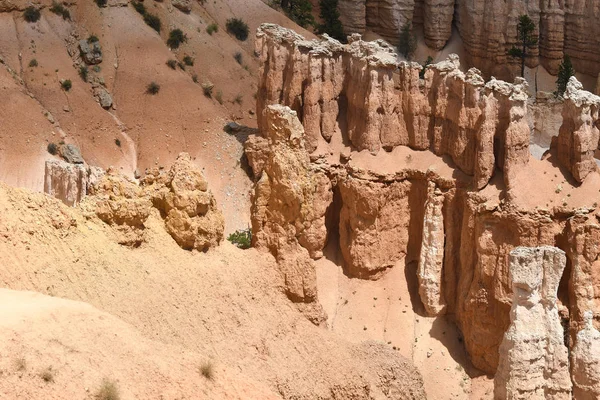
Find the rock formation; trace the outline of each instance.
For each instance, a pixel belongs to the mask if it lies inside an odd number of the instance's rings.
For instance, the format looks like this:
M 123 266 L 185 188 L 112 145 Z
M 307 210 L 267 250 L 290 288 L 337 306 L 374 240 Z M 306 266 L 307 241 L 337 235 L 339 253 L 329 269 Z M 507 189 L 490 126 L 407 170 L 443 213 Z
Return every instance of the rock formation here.
M 84 61 L 88 64 L 93 65 L 98 64 L 102 62 L 102 52 L 100 44 L 97 40 L 93 41 L 83 39 L 79 41 L 79 47 L 81 55 Z
M 447 0 L 419 0 L 415 1 L 399 0 L 341 0 L 339 4 L 340 18 L 347 33 L 363 33 L 367 30 L 373 31 L 392 43 L 397 44 L 401 27 L 407 23 L 422 26 L 426 45 L 437 50 L 443 48 L 449 40 L 452 26 L 456 26 L 461 37 L 468 57 L 467 64 L 480 68 L 487 76 L 491 75 L 507 79 L 516 75 L 518 67 L 508 56 L 508 50 L 516 43 L 518 15 L 527 14 L 533 20 L 539 40 L 537 45 L 533 46 L 526 64 L 532 67 L 541 64 L 555 75 L 564 54 L 570 55 L 577 71 L 596 76 L 600 71 L 600 25 L 596 23 L 600 15 L 600 10 L 595 2 L 576 0 L 569 2 L 552 1 L 514 2 Z
M 562 250 L 548 246 L 535 248 L 518 247 L 510 252 L 509 278 L 512 282 L 513 294 L 513 302 L 510 314 L 511 323 L 500 346 L 500 360 L 494 383 L 494 398 L 498 400 L 505 399 L 571 399 L 571 387 L 567 349 L 563 342 L 563 331 L 558 313 L 557 302 L 558 287 L 566 262 L 565 254 Z
M 51 160 L 45 162 L 44 192 L 59 199 L 64 203 L 70 206 L 77 205 L 89 191 L 90 187 L 99 179 L 103 172 L 100 168 L 95 167 L 91 167 L 85 164 L 71 164 L 61 160 Z
M 444 223 L 442 209 L 444 201 L 444 197 L 442 192 L 436 188 L 434 182 L 429 182 L 427 200 L 425 207 L 421 248 L 417 275 L 419 280 L 419 294 L 428 315 L 437 315 L 445 311 L 446 306 L 445 298 L 442 292 L 442 288 L 443 276 L 442 271 L 445 246 Z
M 593 325 L 593 314 L 590 310 L 584 313 L 584 327 L 577 334 L 571 355 L 572 365 L 573 395 L 576 400 L 592 400 L 600 397 L 600 333 Z
M 564 96 L 565 100 L 562 113 L 563 119 L 557 141 L 559 160 L 561 164 L 567 168 L 578 182 L 582 182 L 590 172 L 595 171 L 598 167 L 594 158 L 594 153 L 598 147 L 600 136 L 600 130 L 596 124 L 600 118 L 600 97 L 583 90 L 582 86 L 575 77 L 571 77 L 567 85 L 567 89 Z
M 191 1 L 189 0 L 172 0 L 171 3 L 174 7 L 185 13 L 190 13 L 192 8 L 191 5 Z

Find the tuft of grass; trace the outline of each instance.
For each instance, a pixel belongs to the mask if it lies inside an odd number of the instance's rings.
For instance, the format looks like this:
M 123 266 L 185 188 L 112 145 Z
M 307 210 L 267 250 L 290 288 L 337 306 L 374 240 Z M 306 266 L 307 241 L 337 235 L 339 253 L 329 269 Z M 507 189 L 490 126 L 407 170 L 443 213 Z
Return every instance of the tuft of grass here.
M 226 28 L 228 32 L 236 37 L 239 41 L 244 41 L 248 38 L 249 30 L 248 26 L 242 19 L 236 18 L 229 18 L 226 23 Z
M 214 369 L 213 365 L 211 361 L 207 361 L 202 364 L 199 368 L 200 373 L 207 379 L 212 380 L 214 379 Z
M 88 76 L 89 70 L 88 72 L 88 67 L 84 65 L 83 65 L 79 67 L 79 75 L 85 83 L 86 82 L 88 81 Z
M 119 147 L 121 147 L 121 143 L 120 139 L 116 138 L 118 139 L 115 139 L 115 144 Z
M 154 81 L 147 85 L 146 91 L 148 94 L 155 95 L 159 92 L 160 89 L 160 85 Z
M 49 10 L 53 13 L 61 16 L 65 20 L 70 20 L 71 18 L 69 10 L 62 5 L 62 4 L 58 3 L 54 0 L 51 7 Z
M 241 249 L 247 249 L 251 247 L 252 237 L 252 233 L 250 228 L 241 230 L 237 230 L 229 235 L 226 239 L 236 246 Z
M 120 396 L 118 388 L 115 382 L 107 379 L 104 379 L 100 387 L 95 395 L 95 400 L 120 400 Z
M 188 39 L 181 29 L 176 28 L 176 29 L 171 30 L 169 34 L 169 38 L 167 40 L 167 45 L 172 48 L 175 49 L 179 48 L 180 45 L 186 42 L 187 42 Z
M 237 104 L 241 105 L 243 101 L 243 96 L 240 94 L 239 94 L 234 98 L 234 102 Z
M 107 0 L 95 0 L 95 3 L 98 5 L 96 6 L 103 8 L 101 7 L 106 7 L 107 3 Z
M 63 90 L 68 91 L 72 88 L 72 84 L 71 80 L 67 80 L 69 79 L 62 81 L 61 86 Z
M 206 31 L 208 34 L 212 36 L 213 33 L 218 32 L 218 26 L 216 23 L 212 23 L 207 26 Z
M 215 98 L 219 103 L 220 104 L 222 105 L 223 103 L 223 94 L 221 90 L 219 90 L 216 95 Z
M 241 65 L 242 63 L 243 57 L 241 52 L 236 52 L 234 55 L 234 59 L 235 59 L 237 63 Z
M 169 59 L 168 61 L 167 59 L 166 65 L 168 65 L 171 69 L 175 70 L 177 66 L 177 61 L 174 59 Z
M 201 85 L 203 90 L 204 95 L 209 98 L 212 97 L 212 92 L 214 88 L 214 86 L 212 83 L 206 82 Z
M 36 22 L 40 19 L 41 15 L 40 10 L 32 6 L 28 6 L 24 11 L 23 14 L 23 18 L 28 22 L 32 23 Z
M 93 35 L 88 36 L 87 41 L 89 43 L 99 42 L 99 38 L 96 35 L 92 34 Z
M 29 66 L 30 68 L 37 67 L 38 65 L 38 63 L 36 59 L 32 59 L 31 61 L 30 59 Z
M 54 382 L 54 371 L 53 371 L 51 366 L 50 366 L 40 372 L 39 375 L 42 380 L 47 383 L 51 383 Z
M 191 56 L 187 55 L 183 57 L 183 63 L 188 66 L 193 66 L 194 64 L 194 60 Z
M 58 153 L 58 145 L 52 142 L 47 145 L 47 149 L 48 153 L 52 154 L 53 155 L 57 155 Z

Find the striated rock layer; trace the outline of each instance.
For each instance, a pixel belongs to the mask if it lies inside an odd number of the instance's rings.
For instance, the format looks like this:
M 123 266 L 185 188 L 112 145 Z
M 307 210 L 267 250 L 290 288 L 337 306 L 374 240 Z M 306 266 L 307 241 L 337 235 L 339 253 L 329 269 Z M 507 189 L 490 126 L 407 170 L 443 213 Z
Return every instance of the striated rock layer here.
M 513 301 L 510 315 L 511 323 L 505 334 L 499 350 L 500 360 L 494 383 L 494 396 L 495 400 L 510 399 L 563 399 L 567 400 L 571 398 L 571 385 L 567 349 L 563 342 L 563 332 L 557 308 L 557 293 L 560 280 L 566 264 L 565 253 L 559 249 L 547 246 L 535 248 L 519 247 L 510 252 L 509 278 L 512 282 L 513 294 Z
M 593 325 L 593 312 L 587 311 L 584 315 L 584 326 L 577 334 L 574 347 L 571 354 L 572 366 L 573 394 L 574 398 L 580 400 L 592 400 L 600 397 L 600 333 Z
M 252 208 L 253 230 L 257 246 L 267 248 L 279 261 L 289 296 L 302 304 L 315 304 L 314 289 L 316 285 L 312 259 L 320 257 L 326 244 L 340 252 L 347 276 L 376 280 L 393 267 L 417 272 L 420 298 L 428 315 L 445 313 L 455 320 L 464 337 L 464 344 L 475 367 L 493 374 L 499 365 L 499 348 L 510 322 L 513 287 L 509 274 L 509 253 L 516 247 L 555 246 L 565 251 L 569 261 L 561 281 L 560 316 L 572 341 L 583 325 L 584 311 L 600 312 L 599 267 L 600 215 L 595 198 L 600 188 L 599 174 L 593 169 L 579 188 L 570 185 L 558 165 L 565 149 L 555 145 L 545 161 L 530 160 L 526 85 L 519 79 L 515 85 L 493 79 L 486 83 L 475 70 L 460 73 L 456 56 L 427 68 L 424 79 L 419 80 L 420 65 L 397 63 L 392 49 L 380 42 L 365 43 L 355 35 L 347 46 L 333 40 L 307 41 L 290 31 L 264 24 L 258 31 L 257 50 L 262 63 L 257 100 L 259 135 L 250 137 L 244 146 L 256 179 Z M 563 182 L 548 193 L 540 194 L 539 181 Z M 585 106 L 575 111 L 591 125 L 597 122 Z M 572 138 L 579 127 L 570 127 L 567 119 L 561 129 Z M 570 206 L 569 194 L 582 190 L 577 206 Z
M 51 160 L 45 162 L 44 192 L 59 199 L 67 205 L 72 206 L 77 205 L 89 191 L 91 186 L 100 178 L 104 171 L 97 167 L 92 167 L 85 164 L 73 164 L 60 160 Z

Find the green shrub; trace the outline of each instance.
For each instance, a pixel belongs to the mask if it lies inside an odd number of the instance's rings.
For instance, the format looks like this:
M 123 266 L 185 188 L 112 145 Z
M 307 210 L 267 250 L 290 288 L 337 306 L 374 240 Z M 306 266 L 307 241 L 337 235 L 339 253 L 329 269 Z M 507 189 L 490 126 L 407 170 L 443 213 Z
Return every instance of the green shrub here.
M 71 80 L 67 80 L 69 79 L 62 81 L 61 86 L 63 90 L 68 91 L 72 88 L 72 84 Z
M 216 23 L 212 23 L 207 26 L 206 31 L 209 35 L 211 35 L 216 32 L 218 32 L 218 26 Z
M 160 89 L 160 85 L 153 81 L 149 84 L 148 85 L 146 91 L 149 94 L 154 95 L 158 93 Z
M 150 13 L 146 13 L 144 16 L 144 22 L 153 29 L 157 32 L 160 33 L 161 29 L 161 22 L 159 17 L 155 15 Z
M 194 64 L 194 59 L 188 55 L 185 55 L 183 59 L 184 64 L 188 66 L 193 66 Z
M 146 15 L 146 9 L 143 3 L 136 1 L 131 3 L 135 10 L 142 15 Z
M 32 22 L 30 23 L 36 22 L 40 19 L 41 15 L 40 10 L 32 6 L 29 6 L 24 10 L 23 15 L 24 19 L 28 22 Z
M 169 34 L 169 38 L 167 40 L 167 45 L 172 48 L 176 49 L 183 43 L 187 42 L 188 39 L 181 29 L 176 28 L 176 29 L 171 30 Z
M 98 65 L 94 65 L 92 68 L 94 72 L 99 73 L 101 71 L 101 67 Z
M 30 68 L 37 67 L 38 65 L 38 63 L 36 59 L 32 59 L 31 61 L 30 59 L 29 66 Z
M 238 230 L 228 236 L 227 240 L 241 249 L 249 249 L 252 245 L 252 233 L 250 228 L 242 230 Z
M 107 3 L 107 0 L 95 0 L 95 4 L 96 3 L 98 7 L 106 7 Z
M 226 23 L 226 27 L 227 31 L 236 37 L 239 41 L 244 41 L 248 38 L 249 30 L 248 26 L 242 19 L 236 18 L 229 18 Z
M 119 147 L 121 147 L 121 143 L 120 139 L 116 138 L 118 139 L 115 139 L 115 144 Z
M 52 6 L 49 10 L 53 13 L 61 16 L 65 20 L 70 20 L 70 11 L 61 4 L 53 1 Z
M 177 61 L 173 59 L 169 59 L 166 63 L 171 69 L 175 70 L 177 66 Z
M 85 83 L 86 82 L 88 81 L 88 74 L 89 72 L 87 66 L 85 66 L 83 65 L 79 67 L 79 75 Z
M 237 63 L 241 65 L 243 57 L 241 52 L 236 52 L 234 55 L 234 59 L 235 59 Z
M 87 38 L 87 42 L 90 43 L 99 42 L 99 38 L 93 34 L 91 35 Z
M 428 56 L 424 64 L 422 69 L 419 73 L 419 75 L 420 79 L 424 79 L 427 68 L 433 61 L 433 58 L 430 56 Z
M 58 148 L 57 144 L 56 144 L 52 142 L 47 145 L 47 151 L 52 155 L 57 155 L 58 153 Z

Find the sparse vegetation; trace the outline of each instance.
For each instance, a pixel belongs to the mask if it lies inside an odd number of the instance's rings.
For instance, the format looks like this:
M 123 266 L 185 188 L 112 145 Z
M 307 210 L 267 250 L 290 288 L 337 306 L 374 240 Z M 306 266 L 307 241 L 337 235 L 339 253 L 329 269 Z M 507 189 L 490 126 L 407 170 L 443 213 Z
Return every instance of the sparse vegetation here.
M 199 370 L 202 375 L 207 379 L 212 380 L 214 379 L 214 368 L 212 362 L 208 361 L 207 361 L 200 366 Z
M 198 83 L 198 76 L 197 74 L 193 74 L 192 77 L 192 79 L 194 83 Z
M 186 67 L 184 66 L 186 65 L 181 62 L 179 61 L 178 60 L 177 65 L 181 70 L 185 71 Z
M 219 103 L 220 104 L 222 105 L 223 103 L 223 94 L 221 90 L 219 90 L 216 95 L 215 98 Z
M 565 54 L 563 60 L 559 66 L 558 74 L 556 83 L 557 85 L 557 90 L 555 94 L 559 96 L 563 96 L 566 90 L 568 82 L 571 76 L 575 76 L 575 71 L 569 56 Z
M 287 16 L 299 25 L 305 28 L 309 26 L 312 26 L 316 23 L 312 14 L 312 3 L 308 0 L 278 0 L 278 2 L 281 6 Z
M 92 34 L 89 37 L 88 35 L 87 42 L 90 43 L 99 42 L 99 38 L 96 35 Z
M 135 2 L 131 2 L 132 5 L 136 11 L 142 15 L 146 15 L 146 9 L 143 3 L 138 1 L 133 1 Z
M 524 77 L 525 60 L 528 54 L 528 48 L 535 46 L 538 42 L 537 37 L 533 34 L 535 30 L 535 24 L 528 15 L 524 14 L 519 16 L 519 20 L 517 26 L 517 43 L 521 48 L 514 46 L 509 50 L 508 54 L 509 56 L 521 59 L 521 77 Z
M 243 56 L 241 52 L 236 52 L 234 55 L 234 59 L 235 59 L 237 63 L 241 65 L 242 64 Z
M 346 42 L 346 36 L 344 32 L 343 26 L 340 20 L 340 14 L 338 10 L 338 0 L 320 0 L 320 17 L 323 23 L 319 25 L 317 30 L 319 34 L 325 33 L 341 42 Z
M 430 56 L 428 56 L 424 64 L 422 69 L 419 73 L 420 78 L 423 79 L 424 79 L 426 70 L 428 65 L 429 65 L 433 62 L 433 58 Z
M 99 73 L 101 71 L 101 67 L 98 65 L 94 65 L 92 68 L 94 72 Z
M 120 400 L 120 396 L 118 388 L 115 382 L 107 379 L 104 379 L 100 387 L 95 395 L 95 400 Z
M 407 21 L 402 27 L 400 34 L 398 48 L 399 53 L 405 57 L 409 61 L 416 50 L 417 46 L 417 39 L 412 30 L 411 26 Z
M 160 85 L 154 81 L 147 85 L 146 91 L 148 94 L 155 95 L 160 91 Z
M 38 66 L 38 63 L 36 59 L 32 59 L 31 61 L 30 59 L 29 66 L 31 68 L 33 68 Z
M 218 26 L 216 23 L 212 23 L 207 26 L 206 31 L 209 35 L 211 35 L 216 32 L 218 32 Z
M 233 233 L 228 236 L 226 239 L 236 246 L 241 249 L 247 249 L 251 247 L 252 237 L 252 233 L 250 228 L 241 230 L 237 230 Z
M 116 138 L 115 140 L 115 144 L 119 147 L 121 147 L 121 143 L 120 139 Z
M 57 155 L 58 153 L 58 145 L 52 142 L 47 145 L 47 151 L 52 155 Z
M 171 30 L 169 34 L 169 38 L 167 40 L 167 45 L 172 48 L 175 49 L 179 48 L 179 46 L 183 43 L 187 42 L 188 39 L 181 29 L 176 28 L 176 29 Z
M 86 82 L 88 81 L 88 76 L 89 70 L 88 72 L 88 67 L 84 65 L 83 65 L 79 67 L 79 75 L 85 83 Z
M 193 66 L 194 64 L 194 60 L 191 56 L 187 55 L 183 57 L 183 63 L 188 66 Z
M 226 28 L 228 32 L 236 37 L 239 41 L 244 41 L 248 38 L 249 30 L 248 26 L 242 19 L 236 18 L 229 18 L 226 23 Z
M 241 105 L 243 101 L 243 96 L 240 94 L 239 94 L 234 98 L 234 102 L 239 105 Z
M 69 20 L 71 19 L 69 10 L 60 3 L 54 2 L 53 1 L 52 5 L 49 10 L 53 13 L 61 16 L 65 20 Z
M 159 17 L 155 15 L 150 13 L 146 13 L 144 16 L 144 22 L 153 29 L 157 32 L 160 33 L 161 29 L 161 22 Z
M 168 59 L 166 63 L 171 69 L 175 70 L 177 66 L 177 61 L 174 59 Z
M 43 382 L 49 383 L 54 382 L 54 372 L 52 369 L 52 367 L 49 367 L 40 372 L 39 376 L 45 381 Z
M 61 86 L 63 90 L 68 91 L 72 88 L 72 84 L 71 80 L 70 80 L 66 79 L 68 80 L 64 80 L 61 82 Z
M 23 14 L 23 18 L 28 22 L 32 23 L 36 22 L 40 19 L 41 15 L 40 10 L 32 6 L 28 6 L 24 11 Z
M 107 0 L 95 0 L 95 4 L 96 3 L 98 7 L 106 7 L 107 3 Z
M 213 84 L 209 82 L 206 82 L 202 84 L 202 86 L 203 92 L 206 97 L 212 97 L 212 93 L 214 88 L 214 85 Z

